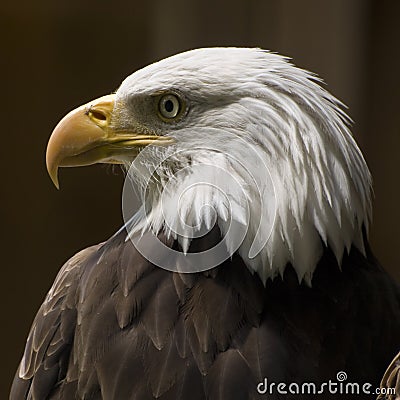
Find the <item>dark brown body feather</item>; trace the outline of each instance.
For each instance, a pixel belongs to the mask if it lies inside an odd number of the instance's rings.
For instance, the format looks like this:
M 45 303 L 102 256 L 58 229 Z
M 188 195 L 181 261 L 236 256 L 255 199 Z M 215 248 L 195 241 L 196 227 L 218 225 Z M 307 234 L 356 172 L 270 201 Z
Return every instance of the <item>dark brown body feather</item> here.
M 26 374 L 21 378 L 16 375 L 11 392 L 11 400 L 32 399 L 123 399 L 132 400 L 163 399 L 223 400 L 291 397 L 257 396 L 256 385 L 266 376 L 270 382 L 320 382 L 335 378 L 338 371 L 345 371 L 350 382 L 369 382 L 376 388 L 387 365 L 399 349 L 400 319 L 400 292 L 370 253 L 366 258 L 354 248 L 344 258 L 341 272 L 332 253 L 327 248 L 316 270 L 311 288 L 299 283 L 292 267 L 288 265 L 283 277 L 268 281 L 265 288 L 257 275 L 251 274 L 238 255 L 211 271 L 193 274 L 172 273 L 152 265 L 138 253 L 130 241 L 125 241 L 126 233 L 122 232 L 103 244 L 89 248 L 72 258 L 63 268 L 35 319 L 25 350 Z M 194 241 L 191 249 L 203 247 L 205 238 Z
M 381 392 L 377 399 L 382 400 L 396 400 L 400 399 L 400 354 L 399 352 L 388 367 L 382 379 L 380 387 Z

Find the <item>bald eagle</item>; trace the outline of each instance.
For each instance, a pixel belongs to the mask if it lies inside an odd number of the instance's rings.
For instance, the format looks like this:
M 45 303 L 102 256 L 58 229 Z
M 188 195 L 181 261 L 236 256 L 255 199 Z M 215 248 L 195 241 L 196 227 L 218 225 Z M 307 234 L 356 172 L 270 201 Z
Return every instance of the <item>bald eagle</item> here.
M 62 267 L 34 320 L 11 390 L 11 399 L 239 399 L 276 398 L 277 393 L 260 391 L 260 383 L 327 382 L 342 370 L 352 382 L 368 382 L 376 388 L 387 364 L 398 351 L 400 291 L 376 261 L 368 245 L 368 230 L 371 217 L 371 179 L 368 167 L 349 129 L 349 121 L 340 102 L 320 86 L 318 77 L 291 64 L 286 58 L 265 50 L 244 48 L 203 48 L 182 53 L 145 67 L 126 78 L 116 92 L 82 106 L 65 116 L 53 131 L 47 147 L 47 169 L 58 187 L 58 168 L 102 163 L 121 164 L 126 170 L 123 203 L 125 225 L 107 241 L 79 252 Z M 141 202 L 138 208 L 128 193 L 135 187 Z

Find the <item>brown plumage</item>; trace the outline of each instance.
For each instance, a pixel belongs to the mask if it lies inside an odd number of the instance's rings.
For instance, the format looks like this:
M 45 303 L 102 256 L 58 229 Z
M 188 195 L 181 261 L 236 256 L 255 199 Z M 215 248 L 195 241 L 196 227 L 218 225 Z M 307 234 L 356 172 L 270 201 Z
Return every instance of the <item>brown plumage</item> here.
M 400 399 L 400 354 L 399 352 L 388 367 L 382 379 L 380 386 L 381 394 L 376 398 L 379 400 L 396 400 Z
M 338 371 L 345 370 L 352 382 L 369 382 L 376 387 L 387 363 L 398 349 L 400 292 L 369 252 L 366 259 L 355 247 L 344 258 L 341 272 L 332 253 L 327 248 L 316 270 L 312 288 L 298 282 L 295 272 L 288 265 L 283 277 L 270 281 L 264 287 L 257 275 L 252 275 L 237 255 L 211 271 L 187 275 L 166 271 L 152 265 L 140 255 L 123 231 L 106 242 L 78 253 L 62 269 L 34 321 L 25 352 L 26 372 L 22 378 L 16 375 L 10 399 L 199 399 L 257 399 L 256 385 L 265 377 L 274 382 L 308 381 L 313 378 L 316 383 L 333 379 Z M 207 237 L 193 241 L 193 247 L 205 241 Z

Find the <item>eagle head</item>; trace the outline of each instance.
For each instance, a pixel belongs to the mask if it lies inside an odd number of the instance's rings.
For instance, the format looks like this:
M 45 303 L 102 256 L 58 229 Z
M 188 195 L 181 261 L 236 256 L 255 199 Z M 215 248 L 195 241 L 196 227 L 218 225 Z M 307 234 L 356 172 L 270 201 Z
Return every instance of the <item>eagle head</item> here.
M 367 165 L 348 127 L 348 119 L 339 101 L 321 87 L 315 75 L 294 66 L 285 57 L 255 48 L 204 48 L 181 53 L 150 65 L 128 76 L 115 93 L 90 102 L 69 113 L 56 127 L 48 143 L 47 168 L 54 183 L 58 185 L 57 171 L 60 166 L 75 166 L 103 163 L 121 164 L 127 169 L 128 187 L 133 181 L 141 195 L 142 205 L 125 226 L 130 238 L 138 238 L 150 232 L 178 240 L 182 249 L 182 259 L 196 255 L 188 252 L 192 239 L 204 235 L 217 224 L 221 234 L 224 251 L 209 249 L 209 253 L 200 255 L 199 264 L 203 270 L 215 266 L 224 258 L 238 252 L 251 271 L 257 272 L 263 281 L 282 273 L 290 263 L 297 273 L 299 279 L 311 283 L 312 275 L 325 247 L 332 249 L 340 266 L 343 254 L 354 246 L 364 252 L 363 230 L 367 231 L 371 215 L 371 179 Z

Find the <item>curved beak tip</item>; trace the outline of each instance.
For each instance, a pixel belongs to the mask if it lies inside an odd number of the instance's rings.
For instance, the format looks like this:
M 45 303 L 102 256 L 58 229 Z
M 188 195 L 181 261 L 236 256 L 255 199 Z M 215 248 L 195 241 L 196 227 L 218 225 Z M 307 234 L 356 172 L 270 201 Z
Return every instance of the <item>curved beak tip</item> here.
M 51 166 L 47 165 L 47 170 L 50 177 L 53 183 L 58 190 L 60 189 L 59 185 L 58 172 L 58 166 L 54 165 L 55 166 Z
M 60 188 L 57 174 L 55 175 L 52 177 L 51 176 L 52 181 L 58 191 Z
M 65 116 L 61 120 L 54 129 L 48 142 L 46 153 L 46 164 L 49 175 L 56 188 L 59 189 L 58 170 L 59 166 L 76 166 L 93 164 L 96 160 L 89 159 L 85 159 L 85 156 L 80 157 L 80 155 L 92 147 L 95 148 L 97 143 L 101 143 L 107 135 L 105 127 L 109 121 L 109 117 L 114 106 L 114 95 L 108 95 L 81 106 L 70 112 Z
M 57 189 L 59 189 L 59 185 L 58 172 L 60 161 L 59 163 L 59 158 L 54 150 L 54 146 L 52 146 L 52 142 L 51 137 L 47 147 L 46 154 L 46 165 L 47 171 L 53 183 Z

